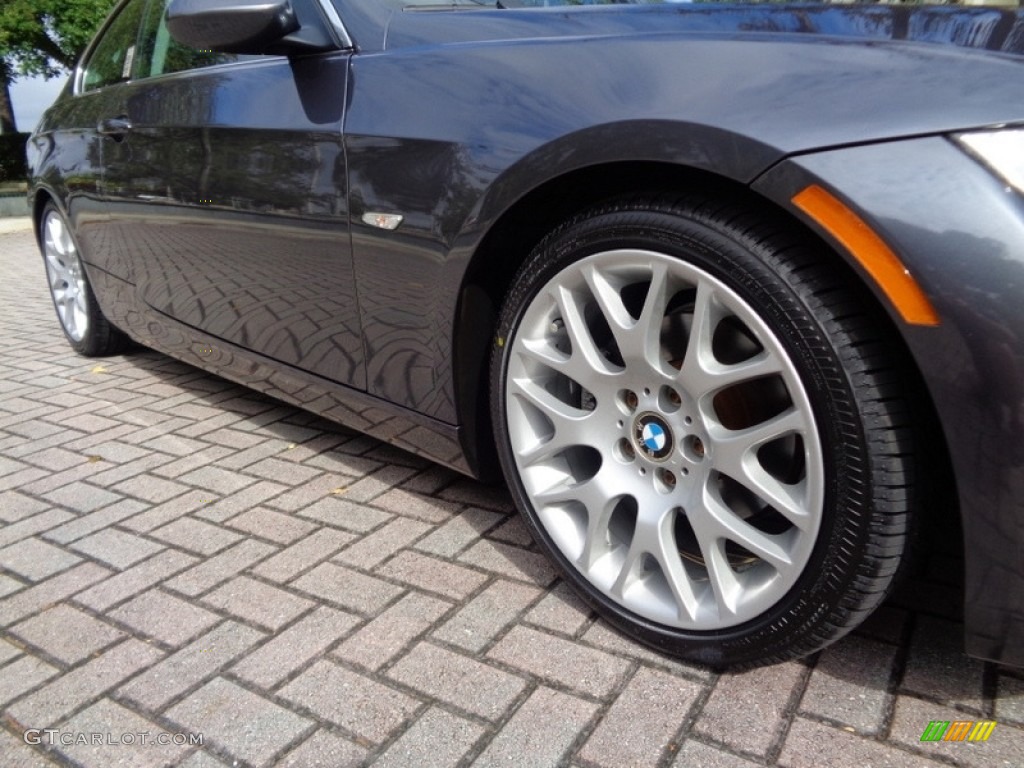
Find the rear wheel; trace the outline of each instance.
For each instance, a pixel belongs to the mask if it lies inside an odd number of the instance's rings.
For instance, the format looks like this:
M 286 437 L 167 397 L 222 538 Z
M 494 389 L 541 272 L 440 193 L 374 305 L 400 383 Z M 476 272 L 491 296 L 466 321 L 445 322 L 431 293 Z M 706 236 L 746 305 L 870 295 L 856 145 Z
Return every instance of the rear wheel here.
M 583 595 L 611 622 L 646 643 L 691 660 L 717 665 L 753 665 L 804 655 L 836 639 L 862 620 L 884 598 L 900 560 L 907 526 L 910 458 L 904 401 L 882 327 L 862 299 L 809 243 L 738 207 L 695 198 L 683 201 L 639 200 L 599 209 L 566 224 L 544 240 L 521 270 L 504 306 L 492 368 L 493 412 L 502 464 L 514 496 L 536 537 Z
M 77 244 L 64 217 L 52 203 L 47 203 L 43 213 L 40 229 L 40 245 L 46 270 L 50 292 L 64 335 L 76 352 L 85 356 L 103 356 L 117 353 L 125 347 L 127 339 L 123 333 L 109 323 L 101 312 L 79 255 Z

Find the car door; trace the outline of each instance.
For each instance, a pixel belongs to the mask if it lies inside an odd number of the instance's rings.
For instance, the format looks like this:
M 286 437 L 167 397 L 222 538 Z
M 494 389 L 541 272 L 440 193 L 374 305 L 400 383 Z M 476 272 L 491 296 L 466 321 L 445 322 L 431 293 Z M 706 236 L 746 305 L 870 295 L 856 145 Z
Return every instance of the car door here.
M 162 314 L 225 341 L 350 386 L 366 388 L 348 228 L 347 192 L 341 132 L 349 54 L 339 51 L 291 59 L 280 56 L 240 56 L 193 50 L 177 43 L 167 34 L 164 0 L 148 0 L 132 67 L 133 79 L 119 88 L 117 104 L 110 103 L 103 149 L 104 172 L 101 195 L 109 215 L 108 248 L 124 255 L 124 278 L 134 283 L 142 301 Z

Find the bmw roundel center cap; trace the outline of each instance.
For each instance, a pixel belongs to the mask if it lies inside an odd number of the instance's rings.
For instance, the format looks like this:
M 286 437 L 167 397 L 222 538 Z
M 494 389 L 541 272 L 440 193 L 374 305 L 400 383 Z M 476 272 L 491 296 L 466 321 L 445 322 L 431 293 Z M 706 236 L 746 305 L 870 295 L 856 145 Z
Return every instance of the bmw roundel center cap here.
M 635 439 L 639 449 L 646 457 L 655 461 L 662 461 L 670 455 L 673 447 L 673 441 L 671 432 L 666 422 L 656 414 L 648 412 L 640 415 L 636 420 L 634 428 Z

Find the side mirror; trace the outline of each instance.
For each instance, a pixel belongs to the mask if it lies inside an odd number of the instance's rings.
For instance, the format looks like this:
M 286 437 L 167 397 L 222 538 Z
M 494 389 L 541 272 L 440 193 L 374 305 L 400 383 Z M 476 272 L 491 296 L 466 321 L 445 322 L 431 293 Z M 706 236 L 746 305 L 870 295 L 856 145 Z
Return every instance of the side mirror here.
M 338 47 L 320 18 L 300 18 L 290 0 L 172 0 L 167 9 L 167 28 L 173 38 L 195 49 L 244 54 L 276 53 L 280 54 L 307 53 L 334 49 Z

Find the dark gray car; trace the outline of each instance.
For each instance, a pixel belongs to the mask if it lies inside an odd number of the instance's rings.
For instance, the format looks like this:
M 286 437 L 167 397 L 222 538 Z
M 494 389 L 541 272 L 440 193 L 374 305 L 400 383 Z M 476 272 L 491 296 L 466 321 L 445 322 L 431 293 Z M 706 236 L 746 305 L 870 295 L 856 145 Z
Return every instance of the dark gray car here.
M 574 7 L 353 0 L 126 0 L 119 5 L 30 141 L 31 198 L 55 304 L 69 343 L 86 356 L 116 352 L 128 337 L 481 478 L 503 475 L 537 542 L 606 620 L 660 650 L 715 666 L 764 664 L 813 652 L 850 631 L 884 599 L 901 569 L 911 532 L 932 525 L 942 506 L 956 505 L 964 525 L 967 651 L 1008 663 L 1024 664 L 1024 311 L 1024 15 L 1014 10 L 913 6 L 655 5 Z

